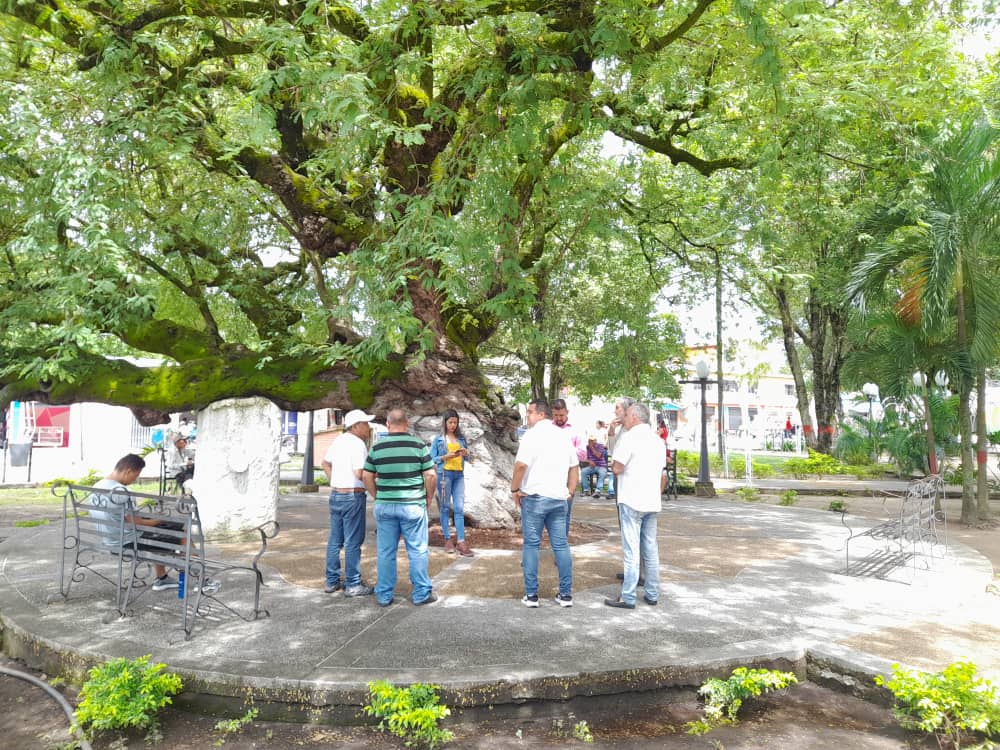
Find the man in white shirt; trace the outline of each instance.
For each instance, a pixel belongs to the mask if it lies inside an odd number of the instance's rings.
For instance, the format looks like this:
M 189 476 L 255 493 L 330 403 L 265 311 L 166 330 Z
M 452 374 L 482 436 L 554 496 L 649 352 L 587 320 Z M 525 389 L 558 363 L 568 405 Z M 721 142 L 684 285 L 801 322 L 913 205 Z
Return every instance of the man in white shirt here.
M 361 548 L 366 532 L 366 497 L 362 474 L 368 450 L 366 442 L 371 432 L 370 423 L 375 417 L 355 408 L 344 416 L 345 432 L 333 441 L 321 465 L 330 482 L 331 492 L 329 499 L 330 519 L 330 531 L 327 548 L 325 580 L 325 593 L 334 593 L 342 589 L 348 597 L 371 595 L 374 589 L 361 580 Z M 341 576 L 340 551 L 344 549 L 344 574 Z
M 605 605 L 617 608 L 634 609 L 636 604 L 636 588 L 638 584 L 641 552 L 645 576 L 645 593 L 643 599 L 646 604 L 656 606 L 659 595 L 659 565 L 657 535 L 657 519 L 661 506 L 661 497 L 666 479 L 663 469 L 665 465 L 665 445 L 649 424 L 649 410 L 643 403 L 633 403 L 626 411 L 623 423 L 627 431 L 617 440 L 612 465 L 612 470 L 624 491 L 619 494 L 618 506 L 623 545 L 624 561 L 623 584 L 621 594 L 617 599 L 605 599 Z
M 572 560 L 567 537 L 568 502 L 575 492 L 579 479 L 579 459 L 568 433 L 553 423 L 551 408 L 546 400 L 533 400 L 527 406 L 527 419 L 530 429 L 522 436 L 516 456 L 511 486 L 514 501 L 521 509 L 523 544 L 522 560 L 525 586 L 524 606 L 538 608 L 538 561 L 543 527 L 547 530 L 559 576 L 559 593 L 554 600 L 562 607 L 572 607 Z

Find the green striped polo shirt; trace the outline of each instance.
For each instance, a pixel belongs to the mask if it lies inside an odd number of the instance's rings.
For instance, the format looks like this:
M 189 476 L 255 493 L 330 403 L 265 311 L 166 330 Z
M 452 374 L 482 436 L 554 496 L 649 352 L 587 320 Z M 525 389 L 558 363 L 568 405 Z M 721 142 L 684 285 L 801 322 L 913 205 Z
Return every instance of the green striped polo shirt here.
M 433 464 L 426 444 L 418 438 L 407 433 L 390 433 L 374 444 L 369 453 L 363 469 L 376 475 L 376 502 L 384 502 L 418 504 L 425 504 L 426 498 L 423 475 L 424 471 L 433 470 Z

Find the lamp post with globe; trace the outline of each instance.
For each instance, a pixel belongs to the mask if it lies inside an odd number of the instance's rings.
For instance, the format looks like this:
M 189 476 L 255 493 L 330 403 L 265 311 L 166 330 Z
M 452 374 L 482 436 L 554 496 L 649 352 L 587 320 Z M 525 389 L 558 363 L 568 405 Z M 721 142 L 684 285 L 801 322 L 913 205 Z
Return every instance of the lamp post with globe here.
M 709 364 L 704 360 L 700 360 L 695 364 L 696 380 L 683 380 L 678 382 L 685 384 L 691 384 L 699 386 L 701 393 L 701 438 L 699 468 L 698 478 L 695 485 L 695 495 L 705 497 L 714 497 L 716 493 L 710 476 L 708 452 L 706 390 L 708 386 L 717 382 L 708 379 L 709 373 Z

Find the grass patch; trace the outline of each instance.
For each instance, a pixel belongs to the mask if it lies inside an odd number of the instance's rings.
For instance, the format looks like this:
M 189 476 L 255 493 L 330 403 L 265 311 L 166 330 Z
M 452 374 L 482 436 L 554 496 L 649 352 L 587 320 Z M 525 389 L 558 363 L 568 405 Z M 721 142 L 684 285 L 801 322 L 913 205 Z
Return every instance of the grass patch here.
M 54 494 L 51 487 L 8 488 L 0 489 L 0 508 L 26 506 L 38 506 L 61 507 L 63 502 L 62 498 Z M 130 486 L 130 490 L 153 494 L 159 493 L 159 484 L 157 480 L 148 482 L 138 482 Z
M 30 520 L 16 521 L 13 525 L 17 528 L 30 528 L 50 524 L 50 519 L 34 519 Z

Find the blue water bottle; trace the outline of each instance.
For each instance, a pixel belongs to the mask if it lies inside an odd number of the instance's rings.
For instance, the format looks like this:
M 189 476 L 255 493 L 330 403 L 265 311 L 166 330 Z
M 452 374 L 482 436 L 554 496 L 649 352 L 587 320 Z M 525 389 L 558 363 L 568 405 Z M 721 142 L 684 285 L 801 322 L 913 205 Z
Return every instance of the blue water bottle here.
M 178 576 L 178 598 L 183 599 L 185 595 L 185 572 L 181 569 Z

